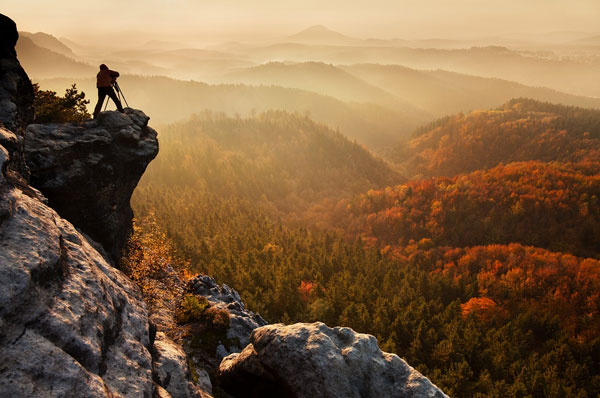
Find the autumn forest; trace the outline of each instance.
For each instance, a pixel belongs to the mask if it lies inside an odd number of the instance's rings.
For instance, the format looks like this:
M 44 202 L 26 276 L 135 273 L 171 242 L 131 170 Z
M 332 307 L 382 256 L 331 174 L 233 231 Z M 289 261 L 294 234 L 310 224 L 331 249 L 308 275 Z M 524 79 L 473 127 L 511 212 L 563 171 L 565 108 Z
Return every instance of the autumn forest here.
M 276 110 L 245 118 L 207 112 L 161 129 L 161 155 L 151 164 L 133 198 L 141 234 L 161 229 L 191 273 L 207 273 L 237 289 L 248 306 L 272 322 L 322 321 L 332 325 L 344 325 L 376 336 L 384 350 L 398 353 L 453 397 L 592 397 L 600 393 L 600 166 L 600 111 L 552 104 L 517 98 L 497 108 L 449 116 L 417 129 L 412 138 L 385 159 L 306 116 Z

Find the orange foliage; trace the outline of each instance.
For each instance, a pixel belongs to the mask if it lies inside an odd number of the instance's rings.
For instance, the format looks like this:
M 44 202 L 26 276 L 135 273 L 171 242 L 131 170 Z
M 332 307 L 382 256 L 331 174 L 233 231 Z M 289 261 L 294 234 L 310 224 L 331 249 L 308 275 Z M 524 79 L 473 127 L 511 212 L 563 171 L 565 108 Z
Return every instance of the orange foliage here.
M 473 313 L 481 320 L 488 321 L 493 318 L 515 315 L 524 311 L 534 311 L 559 317 L 563 327 L 574 335 L 583 336 L 587 339 L 600 337 L 600 261 L 593 259 L 583 259 L 568 254 L 552 252 L 543 249 L 523 246 L 518 244 L 481 246 L 461 249 L 451 248 L 436 248 L 424 251 L 409 247 L 397 251 L 398 258 L 411 259 L 417 254 L 427 260 L 420 263 L 432 273 L 442 272 L 446 275 L 453 277 L 454 282 L 476 286 L 478 291 L 477 297 L 472 298 L 461 306 L 463 316 Z
M 360 236 L 369 246 L 392 247 L 405 246 L 410 240 L 419 241 L 427 238 L 434 244 L 459 247 L 490 244 L 505 244 L 513 242 L 567 252 L 586 257 L 599 257 L 600 251 L 596 237 L 600 235 L 600 162 L 565 164 L 530 162 L 522 162 L 499 166 L 492 169 L 449 178 L 443 177 L 414 181 L 396 187 L 370 191 L 366 194 L 358 197 L 348 206 L 346 216 L 338 220 L 336 227 L 343 228 L 350 237 Z
M 302 300 L 305 302 L 311 301 L 314 296 L 315 296 L 316 292 L 316 283 L 309 281 L 301 281 L 301 283 L 299 287 L 298 286 L 298 291 Z
M 489 321 L 492 317 L 500 312 L 497 303 L 493 300 L 487 297 L 474 297 L 467 302 L 461 305 L 461 309 L 463 318 L 465 318 L 471 314 L 473 314 L 481 320 L 485 322 Z

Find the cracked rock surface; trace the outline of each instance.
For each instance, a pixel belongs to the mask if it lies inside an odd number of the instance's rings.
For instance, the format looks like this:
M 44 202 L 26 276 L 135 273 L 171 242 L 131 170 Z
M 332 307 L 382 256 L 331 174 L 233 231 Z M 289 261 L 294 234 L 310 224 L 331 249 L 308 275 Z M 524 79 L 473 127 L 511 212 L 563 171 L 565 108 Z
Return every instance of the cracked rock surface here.
M 133 213 L 130 204 L 130 198 L 148 164 L 158 153 L 157 132 L 147 125 L 149 118 L 141 111 L 128 108 L 125 114 L 109 111 L 100 113 L 98 119 L 88 121 L 80 125 L 70 123 L 60 124 L 34 124 L 27 127 L 25 134 L 25 159 L 31 173 L 31 185 L 40 190 L 49 201 L 49 205 L 61 215 L 102 245 L 116 264 L 131 232 Z
M 332 398 L 448 398 L 445 394 L 421 374 L 396 355 L 383 352 L 379 349 L 375 336 L 357 333 L 349 328 L 342 327 L 330 328 L 318 322 L 311 324 L 300 323 L 287 326 L 281 324 L 269 325 L 254 330 L 250 337 L 250 343 L 241 353 L 228 356 L 221 363 L 219 370 L 220 383 L 233 397 L 278 397 L 303 398 L 315 397 Z
M 206 297 L 210 304 L 215 307 L 226 310 L 229 313 L 231 322 L 227 332 L 227 337 L 233 341 L 239 342 L 241 347 L 233 346 L 227 350 L 223 345 L 219 346 L 219 350 L 216 354 L 219 360 L 223 357 L 233 352 L 238 352 L 249 343 L 249 337 L 253 330 L 259 327 L 266 325 L 267 323 L 260 315 L 251 311 L 246 308 L 237 291 L 224 284 L 220 285 L 211 277 L 206 275 L 199 275 L 192 279 L 189 283 L 190 290 L 195 294 Z
M 153 389 L 149 334 L 146 307 L 136 286 L 119 271 L 111 266 L 71 224 L 29 192 L 13 185 L 2 172 L 0 176 L 0 347 L 0 397 L 151 397 Z M 4 148 L 0 146 L 0 161 L 3 167 L 9 156 Z

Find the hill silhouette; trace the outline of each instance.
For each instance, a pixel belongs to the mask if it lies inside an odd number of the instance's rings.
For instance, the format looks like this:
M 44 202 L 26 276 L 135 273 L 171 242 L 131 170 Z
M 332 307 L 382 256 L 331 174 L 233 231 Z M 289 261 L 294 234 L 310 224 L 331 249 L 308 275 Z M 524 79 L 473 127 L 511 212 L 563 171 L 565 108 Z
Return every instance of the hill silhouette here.
M 40 46 L 34 43 L 33 40 L 27 37 L 19 37 L 16 48 L 20 62 L 27 71 L 31 78 L 38 79 L 60 76 L 77 78 L 87 76 L 95 76 L 97 69 L 88 64 L 81 62 L 75 60 L 62 54 Z
M 318 62 L 292 63 L 271 62 L 266 64 L 236 71 L 225 75 L 226 81 L 249 84 L 277 85 L 279 86 L 297 88 L 335 97 L 344 101 L 369 102 L 396 108 L 402 107 L 404 111 L 421 112 L 422 117 L 427 117 L 425 113 L 417 109 L 408 102 L 403 102 L 392 94 L 379 87 L 374 86 L 336 66 Z
M 440 70 L 417 70 L 397 65 L 358 64 L 339 67 L 344 70 L 370 84 L 384 89 L 398 98 L 437 116 L 443 116 L 450 113 L 464 112 L 476 109 L 484 109 L 512 99 L 521 97 L 578 106 L 600 108 L 600 99 L 588 97 L 571 95 L 546 88 L 528 86 L 501 79 L 481 77 Z
M 44 48 L 48 49 L 52 51 L 66 56 L 72 58 L 76 58 L 73 50 L 60 40 L 52 35 L 46 33 L 40 32 L 35 33 L 25 32 L 19 32 L 20 37 L 26 37 L 33 41 L 37 45 Z
M 483 77 L 504 79 L 527 85 L 547 87 L 573 94 L 596 97 L 600 96 L 600 83 L 595 78 L 600 72 L 600 62 L 594 58 L 578 57 L 563 58 L 556 56 L 549 56 L 523 51 L 517 51 L 501 46 L 493 46 L 452 49 L 416 48 L 389 46 L 357 45 L 359 46 L 292 43 L 277 43 L 265 46 L 254 46 L 237 49 L 260 62 L 266 62 L 274 59 L 301 62 L 316 60 L 327 63 L 338 64 L 387 64 L 400 65 L 415 69 L 434 70 L 439 69 Z
M 332 30 L 322 25 L 314 25 L 302 31 L 287 37 L 286 41 L 303 43 L 322 44 L 331 44 L 335 45 L 344 44 L 355 44 L 361 42 L 361 40 L 353 38 Z

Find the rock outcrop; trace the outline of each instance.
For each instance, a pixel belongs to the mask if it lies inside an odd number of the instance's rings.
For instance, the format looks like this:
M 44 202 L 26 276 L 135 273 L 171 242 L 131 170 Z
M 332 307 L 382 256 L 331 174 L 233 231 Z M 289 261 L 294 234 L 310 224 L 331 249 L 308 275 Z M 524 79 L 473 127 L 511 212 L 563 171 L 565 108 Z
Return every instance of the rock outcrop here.
M 217 355 L 219 359 L 231 353 L 241 351 L 242 348 L 249 344 L 249 337 L 253 330 L 259 327 L 267 325 L 267 322 L 258 314 L 246 309 L 237 291 L 224 284 L 220 285 L 211 277 L 204 275 L 199 275 L 189 282 L 189 290 L 195 294 L 206 297 L 209 302 L 212 306 L 226 310 L 229 314 L 231 322 L 227 332 L 227 338 L 231 341 L 239 342 L 239 347 L 237 344 L 227 347 L 219 345 Z
M 50 206 L 93 239 L 101 243 L 117 263 L 131 231 L 133 212 L 130 205 L 131 195 L 148 164 L 158 153 L 157 132 L 147 125 L 149 118 L 139 110 L 127 109 L 125 114 L 110 111 L 101 113 L 98 118 L 81 124 L 33 124 L 28 126 L 25 133 L 25 158 L 31 172 L 31 185 L 37 188 L 48 198 Z
M 228 356 L 222 361 L 219 371 L 219 379 L 222 387 L 235 397 L 281 397 L 304 398 L 314 397 L 333 398 L 381 398 L 443 398 L 447 396 L 427 379 L 396 355 L 382 352 L 373 336 L 357 333 L 350 329 L 341 327 L 331 328 L 322 323 L 269 326 L 254 329 L 250 338 L 251 343 L 241 353 Z
M 153 389 L 150 343 L 146 307 L 136 286 L 118 270 L 111 266 L 99 252 L 68 222 L 39 200 L 34 191 L 24 190 L 14 186 L 2 173 L 0 179 L 0 325 L 0 397 L 152 397 Z M 0 146 L 0 162 L 5 163 L 8 159 L 8 152 Z

